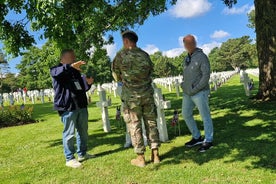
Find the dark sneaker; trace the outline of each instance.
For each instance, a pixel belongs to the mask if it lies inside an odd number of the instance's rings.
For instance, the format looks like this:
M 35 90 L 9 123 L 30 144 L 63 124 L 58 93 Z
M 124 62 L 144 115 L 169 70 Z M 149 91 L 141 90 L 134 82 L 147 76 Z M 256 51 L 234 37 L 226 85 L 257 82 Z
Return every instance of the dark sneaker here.
M 211 142 L 205 142 L 201 144 L 203 145 L 197 150 L 200 152 L 204 152 L 212 147 L 213 147 L 213 143 Z
M 202 144 L 202 143 L 204 140 L 204 138 L 203 140 L 201 136 L 197 139 L 192 138 L 192 140 L 188 141 L 190 142 L 185 143 L 185 146 L 189 148 L 193 147 L 197 145 Z

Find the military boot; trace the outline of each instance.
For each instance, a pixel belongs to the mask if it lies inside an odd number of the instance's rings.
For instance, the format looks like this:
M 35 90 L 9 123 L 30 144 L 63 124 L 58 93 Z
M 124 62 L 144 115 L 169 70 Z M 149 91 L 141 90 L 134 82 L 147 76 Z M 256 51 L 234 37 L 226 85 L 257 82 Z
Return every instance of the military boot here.
M 160 163 L 159 152 L 159 150 L 157 149 L 152 149 L 151 160 L 154 164 L 156 164 Z
M 146 163 L 144 154 L 136 154 L 138 155 L 136 159 L 132 159 L 131 162 L 132 165 L 139 167 L 145 167 Z

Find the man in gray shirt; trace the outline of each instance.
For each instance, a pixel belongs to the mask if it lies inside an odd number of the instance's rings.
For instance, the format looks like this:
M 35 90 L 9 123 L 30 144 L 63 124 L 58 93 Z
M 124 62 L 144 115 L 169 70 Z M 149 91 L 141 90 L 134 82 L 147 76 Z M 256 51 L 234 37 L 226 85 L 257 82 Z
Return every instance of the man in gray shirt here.
M 182 88 L 184 93 L 183 97 L 183 101 L 182 110 L 183 116 L 188 128 L 192 134 L 192 139 L 184 145 L 190 148 L 200 144 L 201 146 L 198 151 L 200 152 L 204 152 L 213 146 L 213 125 L 210 113 L 209 102 L 208 96 L 210 93 L 209 85 L 210 71 L 210 64 L 207 56 L 203 53 L 202 49 L 196 48 L 196 41 L 193 35 L 186 35 L 183 40 L 185 49 L 187 50 L 188 54 L 184 61 L 183 68 L 183 79 Z M 193 115 L 193 110 L 195 106 L 198 108 L 201 117 L 204 124 L 205 139 L 203 139 L 195 121 Z

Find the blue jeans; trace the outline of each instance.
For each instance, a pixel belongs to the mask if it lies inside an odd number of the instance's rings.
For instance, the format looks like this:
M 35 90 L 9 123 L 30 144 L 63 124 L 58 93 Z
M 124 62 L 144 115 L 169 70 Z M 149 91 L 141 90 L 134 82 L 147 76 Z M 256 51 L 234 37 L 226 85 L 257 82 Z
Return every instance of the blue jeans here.
M 182 110 L 182 114 L 188 128 L 192 134 L 192 135 L 194 139 L 198 139 L 201 135 L 193 116 L 193 110 L 195 106 L 198 108 L 201 117 L 204 124 L 205 138 L 204 142 L 212 142 L 213 140 L 213 123 L 211 118 L 209 104 L 209 100 L 208 96 L 210 93 L 209 89 L 204 91 L 201 91 L 195 95 L 194 96 L 190 96 L 184 93 L 183 99 Z
M 64 125 L 63 136 L 63 142 L 64 152 L 66 160 L 67 161 L 71 160 L 75 158 L 74 156 L 75 150 L 74 144 L 75 128 L 77 131 L 76 135 L 77 145 L 77 153 L 80 157 L 85 155 L 87 150 L 88 134 L 88 113 L 87 108 L 83 108 L 77 110 L 64 112 L 61 116 L 61 121 L 62 121 Z

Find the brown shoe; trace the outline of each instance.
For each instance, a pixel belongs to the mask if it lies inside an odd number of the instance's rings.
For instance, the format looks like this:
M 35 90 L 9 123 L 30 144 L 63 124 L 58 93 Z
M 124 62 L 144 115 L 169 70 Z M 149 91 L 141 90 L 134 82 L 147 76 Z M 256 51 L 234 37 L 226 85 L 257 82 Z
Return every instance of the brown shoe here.
M 138 154 L 137 158 L 136 159 L 132 159 L 131 161 L 131 165 L 137 166 L 138 167 L 145 167 L 146 165 L 145 157 L 144 154 Z
M 159 152 L 159 150 L 157 149 L 152 149 L 151 161 L 155 164 L 156 164 L 160 163 Z

